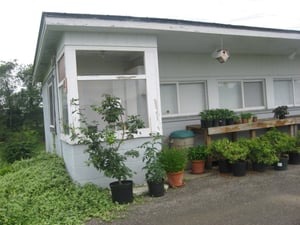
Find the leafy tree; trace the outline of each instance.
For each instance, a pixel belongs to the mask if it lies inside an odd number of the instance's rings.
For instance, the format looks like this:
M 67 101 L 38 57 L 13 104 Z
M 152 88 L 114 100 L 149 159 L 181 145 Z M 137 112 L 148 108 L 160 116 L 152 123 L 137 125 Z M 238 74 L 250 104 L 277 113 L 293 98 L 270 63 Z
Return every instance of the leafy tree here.
M 41 135 L 43 130 L 42 115 L 42 110 L 40 106 L 41 100 L 41 85 L 33 83 L 32 65 L 19 65 L 16 60 L 10 62 L 0 61 L 0 142 L 6 142 L 11 132 L 18 132 L 28 130 L 37 130 Z

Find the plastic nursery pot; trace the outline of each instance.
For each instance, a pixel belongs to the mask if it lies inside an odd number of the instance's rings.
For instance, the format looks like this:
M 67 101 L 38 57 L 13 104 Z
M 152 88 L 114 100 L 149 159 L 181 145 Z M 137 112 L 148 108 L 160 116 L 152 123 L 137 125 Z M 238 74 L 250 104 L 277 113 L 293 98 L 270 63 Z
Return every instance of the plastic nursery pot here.
M 259 163 L 253 162 L 252 165 L 254 171 L 261 172 L 265 172 L 268 166 L 267 165 L 263 163 Z
M 300 164 L 300 153 L 294 152 L 290 152 L 289 155 L 289 164 Z
M 117 202 L 120 204 L 125 204 L 133 202 L 133 182 L 129 180 L 125 180 L 120 183 L 117 181 L 109 184 L 111 189 L 112 199 L 113 202 Z
M 245 161 L 238 161 L 232 164 L 232 172 L 234 176 L 245 176 L 247 172 L 247 162 Z
M 277 170 L 281 170 L 279 171 L 283 170 L 287 170 L 288 168 L 288 157 L 280 157 L 279 161 L 274 165 L 274 169 Z
M 159 197 L 163 196 L 165 192 L 164 185 L 164 180 L 160 181 L 162 182 L 147 182 L 149 191 L 149 196 L 154 197 Z

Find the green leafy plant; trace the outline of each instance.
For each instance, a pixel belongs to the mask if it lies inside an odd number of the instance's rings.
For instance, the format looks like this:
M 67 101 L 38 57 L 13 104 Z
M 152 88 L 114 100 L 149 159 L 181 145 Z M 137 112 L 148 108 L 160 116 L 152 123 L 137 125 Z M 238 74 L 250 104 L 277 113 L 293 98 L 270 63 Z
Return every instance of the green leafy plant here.
M 166 174 L 161 163 L 159 159 L 161 151 L 161 145 L 162 147 L 161 140 L 162 136 L 159 134 L 151 134 L 152 138 L 152 140 L 141 145 L 140 148 L 144 148 L 145 150 L 143 158 L 143 162 L 145 162 L 145 166 L 142 168 L 146 170 L 146 174 L 145 174 L 147 182 L 156 182 L 156 183 L 160 182 L 165 178 Z
M 204 145 L 197 145 L 199 146 L 195 146 L 188 148 L 187 156 L 189 160 L 206 160 L 208 156 L 210 153 L 210 148 L 208 146 Z
M 225 138 L 224 138 L 222 139 L 221 139 L 214 141 L 212 145 L 212 149 L 214 153 L 217 157 L 219 159 L 226 159 L 231 163 L 233 163 L 242 160 L 246 160 L 249 152 L 249 148 L 241 143 L 237 142 L 232 142 Z
M 263 138 L 256 138 L 254 139 L 249 139 L 248 142 L 248 146 L 250 151 L 249 154 L 249 158 L 252 162 L 259 163 L 267 165 L 271 165 L 277 162 L 278 160 L 275 149 L 272 146 L 270 142 Z
M 274 118 L 280 119 L 284 119 L 286 116 L 287 115 L 289 114 L 288 109 L 288 107 L 286 106 L 280 106 L 276 107 L 272 112 L 274 113 Z
M 212 151 L 212 155 L 215 159 L 220 160 L 226 159 L 225 156 L 225 152 L 226 152 L 228 147 L 229 147 L 231 143 L 227 138 L 223 138 L 221 139 L 216 140 L 213 142 L 212 143 L 211 147 Z
M 267 132 L 263 135 L 262 134 L 261 138 L 266 140 L 269 141 L 269 142 L 275 150 L 278 156 L 279 156 L 282 154 L 287 153 L 292 150 L 296 147 L 296 142 L 295 138 L 292 137 L 287 134 L 288 133 L 281 132 L 277 129 L 275 128 L 273 128 Z
M 163 148 L 163 149 L 160 156 L 160 161 L 162 165 L 162 166 L 167 173 L 173 173 L 178 172 L 184 170 L 185 166 L 187 162 L 187 157 L 186 152 L 184 149 L 168 148 Z
M 121 154 L 119 150 L 124 141 L 131 138 L 137 133 L 139 129 L 144 127 L 143 121 L 137 116 L 129 116 L 126 121 L 124 117 L 125 113 L 125 110 L 122 105 L 119 97 L 109 95 L 105 95 L 99 106 L 91 106 L 92 109 L 100 115 L 103 121 L 107 123 L 105 127 L 98 132 L 96 126 L 90 126 L 83 117 L 80 121 L 86 126 L 72 129 L 72 139 L 77 140 L 78 144 L 83 144 L 87 146 L 86 152 L 89 154 L 88 164 L 92 164 L 96 169 L 103 172 L 105 176 L 117 179 L 121 184 L 121 180 L 125 180 L 129 177 L 132 177 L 132 171 L 125 163 L 128 157 L 138 157 L 139 155 L 138 151 L 133 149 Z M 82 116 L 83 113 L 76 111 Z
M 227 151 L 225 152 L 224 153 L 225 158 L 229 160 L 230 163 L 234 163 L 239 161 L 243 161 L 247 159 L 249 151 L 249 150 L 248 146 L 241 144 L 243 143 L 238 141 L 236 142 L 230 142 L 230 144 L 227 148 Z
M 17 161 L 10 165 L 10 171 L 0 176 L 0 224 L 10 225 L 21 224 L 37 224 L 41 225 L 56 224 L 66 224 L 81 225 L 93 218 L 97 218 L 102 221 L 110 221 L 114 218 L 121 217 L 127 207 L 124 205 L 114 204 L 111 199 L 109 190 L 101 189 L 95 185 L 89 184 L 81 186 L 73 183 L 67 172 L 62 158 L 52 154 L 43 153 L 38 156 L 21 161 Z
M 3 144 L 2 151 L 2 159 L 8 163 L 12 163 L 17 160 L 25 159 L 30 158 L 34 155 L 36 151 L 36 147 L 39 139 L 39 136 L 37 132 L 32 130 L 24 130 L 26 131 L 14 132 L 10 132 L 7 139 Z
M 240 119 L 250 119 L 252 117 L 252 113 L 241 113 L 240 117 L 242 118 Z

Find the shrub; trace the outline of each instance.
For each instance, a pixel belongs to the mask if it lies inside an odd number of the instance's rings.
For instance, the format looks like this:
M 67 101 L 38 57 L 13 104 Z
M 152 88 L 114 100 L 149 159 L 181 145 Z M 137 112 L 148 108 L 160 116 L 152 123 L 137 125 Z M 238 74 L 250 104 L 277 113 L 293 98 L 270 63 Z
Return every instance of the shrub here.
M 30 158 L 34 155 L 38 142 L 38 133 L 32 130 L 26 130 L 28 131 L 14 132 L 10 133 L 6 142 L 4 142 L 2 150 L 2 159 L 8 163 L 12 163 L 17 160 L 25 159 Z

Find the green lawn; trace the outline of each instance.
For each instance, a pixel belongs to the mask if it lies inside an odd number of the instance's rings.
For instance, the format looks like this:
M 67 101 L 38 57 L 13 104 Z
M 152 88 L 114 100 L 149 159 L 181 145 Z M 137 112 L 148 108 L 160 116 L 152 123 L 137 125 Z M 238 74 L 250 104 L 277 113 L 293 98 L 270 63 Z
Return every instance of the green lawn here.
M 108 190 L 104 190 L 100 189 L 94 185 L 79 186 L 72 183 L 67 173 L 62 159 L 54 155 L 43 153 L 31 159 L 19 161 L 7 166 L 0 162 L 0 191 L 0 224 L 9 225 L 23 224 L 21 225 L 65 224 L 69 225 L 76 224 L 83 224 L 91 218 L 99 218 L 105 221 L 109 221 L 115 218 L 123 216 L 126 206 L 122 205 L 113 204 Z

